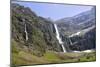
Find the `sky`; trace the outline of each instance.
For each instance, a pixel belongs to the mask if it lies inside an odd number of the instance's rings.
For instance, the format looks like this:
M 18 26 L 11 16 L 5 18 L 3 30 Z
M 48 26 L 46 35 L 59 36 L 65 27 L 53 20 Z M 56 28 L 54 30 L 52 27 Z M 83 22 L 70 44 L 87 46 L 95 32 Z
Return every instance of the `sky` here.
M 15 2 L 13 3 L 17 3 L 26 7 L 28 7 L 33 11 L 39 16 L 41 16 L 45 18 L 50 18 L 54 20 L 58 20 L 62 18 L 75 16 L 76 15 L 82 12 L 84 12 L 91 9 L 93 6 L 77 5 L 65 4 L 60 4 L 50 3 L 46 3 L 32 2 Z

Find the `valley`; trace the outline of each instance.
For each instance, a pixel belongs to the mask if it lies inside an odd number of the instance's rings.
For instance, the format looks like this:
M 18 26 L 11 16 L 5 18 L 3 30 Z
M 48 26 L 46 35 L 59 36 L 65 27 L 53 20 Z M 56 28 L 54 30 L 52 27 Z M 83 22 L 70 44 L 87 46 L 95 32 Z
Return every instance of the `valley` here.
M 96 61 L 96 29 L 95 7 L 94 7 L 90 10 L 79 14 L 72 17 L 62 18 L 55 21 L 51 19 L 46 18 L 39 16 L 33 11 L 29 8 L 22 5 L 16 3 L 12 3 L 11 6 L 11 12 L 12 10 L 11 19 L 11 35 L 11 56 L 12 56 L 11 60 L 12 62 L 12 66 L 29 65 L 46 64 L 63 63 L 67 63 L 92 61 Z

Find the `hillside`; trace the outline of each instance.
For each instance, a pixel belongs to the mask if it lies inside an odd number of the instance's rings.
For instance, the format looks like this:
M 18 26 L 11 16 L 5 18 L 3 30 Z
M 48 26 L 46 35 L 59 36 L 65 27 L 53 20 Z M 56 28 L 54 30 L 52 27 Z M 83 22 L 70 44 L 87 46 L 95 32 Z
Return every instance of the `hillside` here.
M 44 18 L 38 16 L 28 8 L 26 8 L 23 6 L 21 6 L 17 4 L 12 4 L 12 38 L 11 42 L 12 40 L 12 46 L 14 47 L 14 51 L 16 48 L 16 50 L 18 49 L 24 51 L 30 52 L 39 56 L 40 54 L 40 56 L 44 54 L 42 53 L 45 53 L 46 50 L 61 51 L 61 49 L 58 42 L 57 41 L 56 37 L 55 36 L 55 31 L 53 25 L 53 23 L 52 22 L 47 20 Z M 26 28 L 27 34 L 28 40 L 26 40 L 26 36 L 25 29 Z M 26 25 L 26 27 L 24 26 Z

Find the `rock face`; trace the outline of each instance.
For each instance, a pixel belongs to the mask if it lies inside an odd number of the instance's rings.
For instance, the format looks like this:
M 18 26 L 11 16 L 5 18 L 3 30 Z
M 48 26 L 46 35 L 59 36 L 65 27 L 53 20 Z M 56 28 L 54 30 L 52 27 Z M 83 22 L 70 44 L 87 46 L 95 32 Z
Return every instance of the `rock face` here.
M 26 8 L 23 6 L 21 6 L 18 4 L 13 3 L 12 6 L 12 18 L 11 16 L 12 22 L 12 36 L 11 43 L 12 41 L 12 46 L 16 46 L 14 45 L 18 46 L 16 48 L 17 51 L 19 48 L 20 52 L 21 50 L 32 53 L 38 56 L 42 56 L 43 54 L 43 52 L 44 54 L 46 50 L 50 50 L 57 51 L 57 52 L 62 50 L 56 38 L 56 35 L 53 23 L 50 21 L 42 17 L 37 16 L 37 15 L 28 8 Z
M 80 34 L 82 33 L 78 34 L 80 35 L 74 36 L 70 38 L 73 44 L 71 45 L 70 46 L 71 50 L 76 50 L 80 51 L 84 50 L 95 49 L 96 47 L 96 35 L 95 31 L 96 33 L 95 27 L 90 30 L 84 33 L 83 31 L 84 34 Z
M 95 8 L 94 6 L 91 10 L 84 12 L 72 17 L 66 18 L 61 19 L 56 21 L 55 24 L 56 22 L 59 28 L 59 30 L 61 34 L 63 40 L 66 44 L 64 45 L 67 46 L 65 45 L 70 46 L 68 47 L 72 50 L 80 50 L 78 51 L 90 49 L 95 49 L 96 43 L 95 44 L 96 34 L 96 25 L 95 27 L 96 19 L 95 14 L 96 10 L 95 12 Z

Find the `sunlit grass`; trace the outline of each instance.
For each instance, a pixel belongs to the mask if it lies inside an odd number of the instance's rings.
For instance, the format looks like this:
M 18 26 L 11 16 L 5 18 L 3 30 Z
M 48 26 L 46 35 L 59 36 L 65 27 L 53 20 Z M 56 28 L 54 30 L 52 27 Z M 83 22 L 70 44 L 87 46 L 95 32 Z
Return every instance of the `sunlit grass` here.
M 14 66 L 19 65 L 27 65 L 34 64 L 32 65 L 37 64 L 44 64 L 57 63 L 61 63 L 65 62 L 63 63 L 76 62 L 80 62 L 91 61 L 95 61 L 96 59 L 95 53 L 96 54 L 95 52 L 87 53 L 72 53 L 74 52 L 69 53 L 57 52 L 51 51 L 47 51 L 43 56 L 39 57 L 30 53 L 23 51 L 21 51 L 17 52 L 19 51 L 16 52 L 16 47 L 14 51 L 15 51 L 15 54 L 13 51 L 12 56 L 12 65 L 16 65 Z

